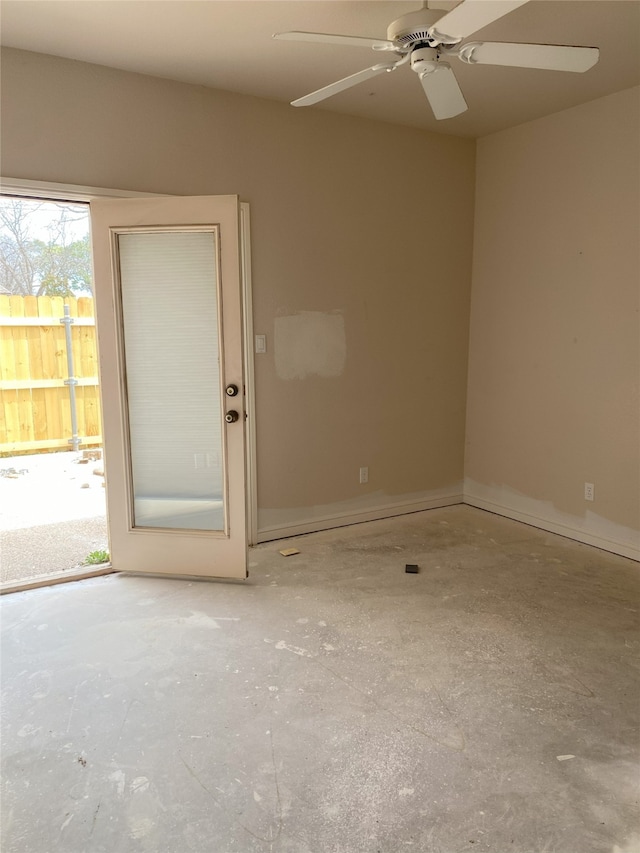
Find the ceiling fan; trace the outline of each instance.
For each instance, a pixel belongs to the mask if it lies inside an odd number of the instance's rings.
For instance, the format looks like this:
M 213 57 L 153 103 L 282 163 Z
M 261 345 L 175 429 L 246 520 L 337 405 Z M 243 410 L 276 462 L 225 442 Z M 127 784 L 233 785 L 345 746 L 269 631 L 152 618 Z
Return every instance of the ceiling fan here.
M 454 57 L 470 65 L 483 64 L 563 71 L 585 72 L 598 62 L 599 48 L 556 45 L 472 41 L 462 44 L 464 39 L 524 4 L 529 0 L 463 0 L 449 12 L 429 7 L 426 1 L 419 10 L 403 15 L 389 25 L 386 39 L 296 31 L 273 34 L 275 39 L 365 47 L 397 57 L 394 62 L 382 62 L 337 81 L 292 102 L 295 107 L 312 105 L 380 74 L 390 72 L 407 63 L 418 74 L 426 96 L 436 119 L 449 119 L 469 109 L 448 59 Z

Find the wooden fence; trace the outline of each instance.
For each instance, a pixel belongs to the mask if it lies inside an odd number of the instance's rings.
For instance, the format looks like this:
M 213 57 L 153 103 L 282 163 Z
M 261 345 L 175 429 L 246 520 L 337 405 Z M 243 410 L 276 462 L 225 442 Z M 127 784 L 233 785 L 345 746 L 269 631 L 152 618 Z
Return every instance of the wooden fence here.
M 0 456 L 72 447 L 72 419 L 70 401 L 65 326 L 60 321 L 64 316 L 64 306 L 68 305 L 72 318 L 71 331 L 74 372 L 77 382 L 75 386 L 77 430 L 81 446 L 101 444 L 101 418 L 98 379 L 98 366 L 93 299 L 87 297 L 73 298 L 0 295 Z

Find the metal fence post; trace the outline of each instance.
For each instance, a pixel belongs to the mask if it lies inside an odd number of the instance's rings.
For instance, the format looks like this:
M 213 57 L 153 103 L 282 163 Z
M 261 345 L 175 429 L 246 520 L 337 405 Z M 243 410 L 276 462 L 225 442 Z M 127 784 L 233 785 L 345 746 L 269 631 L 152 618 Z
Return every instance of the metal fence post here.
M 71 419 L 72 431 L 72 438 L 67 442 L 72 445 L 74 451 L 78 451 L 81 441 L 78 435 L 76 399 L 75 389 L 78 384 L 78 380 L 74 377 L 74 370 L 72 344 L 71 326 L 74 321 L 70 314 L 69 306 L 64 304 L 64 317 L 58 321 L 65 326 L 65 333 L 68 375 L 68 379 L 64 381 L 65 385 L 69 386 L 69 395 Z

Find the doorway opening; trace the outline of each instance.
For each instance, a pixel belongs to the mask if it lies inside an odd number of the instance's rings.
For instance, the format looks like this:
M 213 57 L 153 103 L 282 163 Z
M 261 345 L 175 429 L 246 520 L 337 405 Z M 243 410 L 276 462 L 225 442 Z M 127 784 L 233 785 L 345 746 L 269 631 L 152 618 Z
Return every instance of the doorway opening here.
M 1 589 L 6 591 L 110 570 L 102 449 L 102 427 L 90 241 L 89 205 L 84 203 L 1 195 L 0 200 L 0 506 Z

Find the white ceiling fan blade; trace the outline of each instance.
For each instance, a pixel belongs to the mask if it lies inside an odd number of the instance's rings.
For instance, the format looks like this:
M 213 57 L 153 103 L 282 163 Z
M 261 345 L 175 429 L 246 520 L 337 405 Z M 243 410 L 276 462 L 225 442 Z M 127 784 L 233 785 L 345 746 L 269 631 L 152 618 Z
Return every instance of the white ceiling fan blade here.
M 437 25 L 431 28 L 429 32 L 444 43 L 456 43 L 502 17 L 527 2 L 529 0 L 464 0 L 458 6 L 438 20 Z
M 465 112 L 468 108 L 462 92 L 451 68 L 448 63 L 440 61 L 434 71 L 420 75 L 420 79 L 427 98 L 437 120 L 451 118 Z
M 484 64 L 574 72 L 585 72 L 595 65 L 599 58 L 599 48 L 531 44 L 478 42 L 465 44 L 460 50 L 460 58 L 471 64 Z
M 386 63 L 376 65 L 342 79 L 291 102 L 292 105 L 298 107 L 311 105 L 330 97 L 336 94 L 382 73 L 395 69 L 396 64 L 390 64 Z
M 364 37 L 297 31 L 291 31 L 273 34 L 273 39 L 306 42 L 311 42 L 327 44 L 338 44 L 348 46 L 366 47 L 376 50 L 396 50 L 395 46 L 392 42 L 385 39 L 373 39 Z

